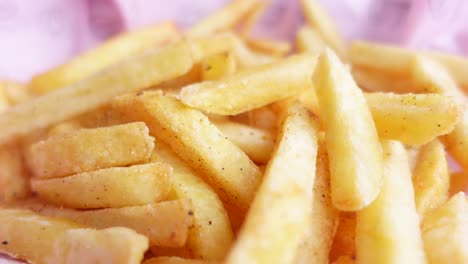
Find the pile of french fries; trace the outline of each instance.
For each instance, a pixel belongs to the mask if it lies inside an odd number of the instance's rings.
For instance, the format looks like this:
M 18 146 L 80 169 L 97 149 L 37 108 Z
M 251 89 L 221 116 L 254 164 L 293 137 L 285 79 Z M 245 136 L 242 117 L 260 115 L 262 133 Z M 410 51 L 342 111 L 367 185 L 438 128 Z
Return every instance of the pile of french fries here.
M 171 23 L 163 23 L 120 35 L 58 67 L 36 76 L 27 85 L 5 80 L 0 85 L 0 253 L 32 263 L 142 263 L 149 264 L 222 263 L 233 264 L 256 263 L 468 263 L 468 201 L 464 192 L 468 186 L 468 115 L 466 93 L 468 86 L 468 59 L 439 53 L 414 51 L 375 43 L 358 41 L 346 46 L 331 19 L 315 0 L 301 0 L 307 23 L 297 32 L 295 44 L 252 37 L 250 32 L 268 5 L 263 1 L 235 0 L 182 33 Z M 455 173 L 448 164 L 447 157 L 453 158 L 463 169 Z

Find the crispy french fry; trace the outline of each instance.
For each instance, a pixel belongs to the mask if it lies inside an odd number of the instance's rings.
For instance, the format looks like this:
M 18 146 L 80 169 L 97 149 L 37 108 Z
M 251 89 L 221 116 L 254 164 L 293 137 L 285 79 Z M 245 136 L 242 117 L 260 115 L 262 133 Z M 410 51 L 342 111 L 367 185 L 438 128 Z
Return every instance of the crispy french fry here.
M 165 162 L 172 166 L 173 172 L 171 179 L 173 183 L 173 189 L 175 196 L 181 199 L 190 199 L 192 203 L 193 217 L 193 228 L 190 229 L 186 246 L 189 248 L 193 257 L 209 260 L 221 260 L 227 253 L 231 245 L 233 239 L 233 235 L 228 216 L 221 201 L 211 187 L 207 184 L 186 164 L 171 151 L 168 145 L 159 141 L 151 160 Z
M 185 74 L 175 79 L 170 80 L 162 83 L 156 86 L 155 85 L 155 89 L 161 89 L 165 91 L 167 93 L 171 93 L 172 91 L 175 95 L 179 93 L 181 88 L 185 86 L 193 83 L 200 82 L 202 79 L 202 68 L 199 62 L 198 64 L 194 64 L 191 70 Z M 208 57 L 211 55 L 207 55 Z
M 276 147 L 275 153 L 267 168 L 263 181 L 252 204 L 238 238 L 227 258 L 225 263 L 291 263 L 295 258 L 297 249 L 304 237 L 310 223 L 315 175 L 317 148 L 317 127 L 313 119 L 302 105 L 293 103 L 290 107 L 279 137 L 280 141 Z
M 207 16 L 193 26 L 186 32 L 188 36 L 194 37 L 203 36 L 207 36 L 217 32 L 231 29 L 243 19 L 256 5 L 257 0 L 235 0 L 210 15 Z
M 253 51 L 247 47 L 244 41 L 237 36 L 231 33 L 231 37 L 230 41 L 232 46 L 232 50 L 235 57 L 238 68 L 242 69 L 246 69 L 274 62 L 278 58 L 264 54 L 259 53 Z
M 415 86 L 410 78 L 397 74 L 384 72 L 379 70 L 370 69 L 362 67 L 353 67 L 352 70 L 353 77 L 360 88 L 366 91 L 371 92 L 384 92 L 407 93 L 421 93 L 425 91 L 419 87 Z
M 246 40 L 247 45 L 254 51 L 256 51 L 260 53 L 264 53 L 272 56 L 281 57 L 286 55 L 290 52 L 292 48 L 289 42 L 280 41 L 276 41 L 264 39 L 256 39 L 250 38 Z
M 182 89 L 180 96 L 184 103 L 209 113 L 225 115 L 233 115 L 248 111 L 297 94 L 310 84 L 316 61 L 314 56 L 306 54 L 292 56 L 280 62 L 260 67 L 253 71 L 235 74 L 222 80 L 216 81 L 209 81 L 187 86 Z
M 382 145 L 384 153 L 384 173 L 382 189 L 376 200 L 367 207 L 356 213 L 356 244 L 357 258 L 360 263 L 426 263 L 426 261 L 421 234 L 419 227 L 419 220 L 414 201 L 414 194 L 411 179 L 411 173 L 409 169 L 406 151 L 403 145 L 396 141 L 383 141 Z
M 156 246 L 181 247 L 185 244 L 188 234 L 189 228 L 192 224 L 193 220 L 192 207 L 191 203 L 188 199 L 182 200 L 167 201 L 158 203 L 136 206 L 82 211 L 52 206 L 35 199 L 29 199 L 8 204 L 10 207 L 31 210 L 41 215 L 69 220 L 79 224 L 99 229 L 109 228 L 115 226 L 120 226 L 132 229 L 148 238 L 151 246 Z
M 2 242 L 0 246 L 0 252 L 33 263 L 41 264 L 60 263 L 116 263 L 137 264 L 142 260 L 144 253 L 148 247 L 148 239 L 127 228 L 112 228 L 101 230 L 85 229 L 80 225 L 70 222 L 38 215 L 27 210 L 11 210 L 1 209 L 0 214 L 0 235 Z
M 449 192 L 450 196 L 457 194 L 459 192 L 468 192 L 468 176 L 465 170 L 460 172 L 452 173 L 450 177 L 450 187 Z
M 297 50 L 301 52 L 309 52 L 313 54 L 320 54 L 325 49 L 326 45 L 323 40 L 319 33 L 313 28 L 309 26 L 304 26 L 299 29 L 296 35 L 295 45 Z
M 202 72 L 202 80 L 217 80 L 222 78 L 233 74 L 236 70 L 236 62 L 234 56 L 230 53 L 223 53 L 221 54 L 216 54 L 206 58 L 202 60 L 201 64 Z
M 65 121 L 53 126 L 52 127 L 48 129 L 48 136 L 51 137 L 56 135 L 65 134 L 71 133 L 80 129 L 83 128 L 79 122 L 75 120 L 71 120 L 69 121 Z
M 324 8 L 319 4 L 317 0 L 301 0 L 301 5 L 307 21 L 309 25 L 317 30 L 321 36 L 324 41 L 338 54 L 340 58 L 345 59 L 346 57 L 346 49 L 344 41 L 341 36 L 337 28 L 332 19 L 328 14 Z
M 76 174 L 68 177 L 42 180 L 32 180 L 31 185 L 32 190 L 36 192 L 41 199 L 54 204 L 72 208 L 87 209 L 141 205 L 161 201 L 167 198 L 171 189 L 171 185 L 170 176 L 172 172 L 172 168 L 164 163 L 152 163 L 150 164 L 138 165 L 123 168 L 117 167 Z
M 152 49 L 180 37 L 180 35 L 174 24 L 169 22 L 154 25 L 134 31 L 124 33 L 112 38 L 95 48 L 73 59 L 69 62 L 33 77 L 29 85 L 32 92 L 40 95 L 45 94 L 60 88 L 68 86 L 82 79 L 85 79 L 111 65 L 129 57 L 139 54 L 146 50 Z
M 415 145 L 409 145 L 411 146 L 406 146 L 406 147 L 408 158 L 410 169 L 413 173 L 412 175 L 414 178 L 414 170 L 418 162 L 420 152 L 420 148 L 422 147 Z
M 193 168 L 198 171 L 220 196 L 223 201 L 234 204 L 241 210 L 247 209 L 261 180 L 261 173 L 256 165 L 250 160 L 248 156 L 218 130 L 205 115 L 196 110 L 186 106 L 174 97 L 160 95 L 156 92 L 149 92 L 130 98 L 129 103 L 123 103 L 122 109 L 124 113 L 135 120 L 145 121 L 150 129 L 150 134 L 156 136 L 169 145 L 171 149 Z
M 467 263 L 468 261 L 468 232 L 468 225 L 465 223 L 468 218 L 468 201 L 464 193 L 458 193 L 451 198 L 448 202 L 428 214 L 423 220 L 421 229 L 423 234 L 424 244 L 429 263 Z
M 113 97 L 128 92 L 137 91 L 182 75 L 190 70 L 192 63 L 191 50 L 187 42 L 183 41 L 159 50 L 149 52 L 136 57 L 111 66 L 101 72 L 86 79 L 54 92 L 19 105 L 0 115 L 0 126 L 3 130 L 0 134 L 0 144 L 4 143 L 12 138 L 26 134 L 37 129 L 47 127 L 56 123 L 100 106 L 104 104 Z
M 233 33 L 229 32 L 224 32 L 226 33 L 221 33 L 210 36 L 194 38 L 192 38 L 190 42 L 192 51 L 192 55 L 194 62 L 199 62 L 206 58 L 216 54 L 221 54 L 229 51 L 234 49 L 234 45 L 237 38 Z
M 24 84 L 19 82 L 7 80 L 2 80 L 4 81 L 0 81 L 0 90 L 3 90 L 4 95 L 10 105 L 14 105 L 25 102 L 31 99 L 32 95 L 29 94 L 28 87 Z
M 29 191 L 28 171 L 26 170 L 21 149 L 19 143 L 12 143 L 0 146 L 0 203 L 7 202 L 28 196 L 30 192 Z
M 141 264 L 214 264 L 218 262 L 195 259 L 192 259 L 176 257 L 157 257 L 155 258 L 151 258 L 147 260 L 146 260 Z
M 341 212 L 339 216 L 339 221 L 337 229 L 334 236 L 333 241 L 329 255 L 330 262 L 336 261 L 343 255 L 347 256 L 356 257 L 355 237 L 356 221 L 356 214 L 347 212 Z
M 264 164 L 268 162 L 272 152 L 274 148 L 275 140 L 274 136 L 268 131 L 259 129 L 238 123 L 234 122 L 219 122 L 215 123 L 219 130 L 232 141 L 250 157 L 254 162 Z
M 328 157 L 325 151 L 325 147 L 320 146 L 317 154 L 316 175 L 313 192 L 313 201 L 308 234 L 307 235 L 299 247 L 295 257 L 294 264 L 305 264 L 310 262 L 327 264 L 329 263 L 329 254 L 332 244 L 334 235 L 338 225 L 338 212 L 332 205 L 330 193 L 330 178 L 328 166 Z
M 4 88 L 1 82 L 0 83 L 0 113 L 5 111 L 5 110 L 9 108 L 10 104 L 9 99 L 8 99 Z
M 331 192 L 333 204 L 336 208 L 345 211 L 353 211 L 361 209 L 370 204 L 377 196 L 380 190 L 383 167 L 382 162 L 382 151 L 369 107 L 361 90 L 357 87 L 348 71 L 331 50 L 326 49 L 319 59 L 314 78 L 316 90 L 325 129 L 328 154 L 330 158 L 331 184 Z
M 438 207 L 446 202 L 448 199 L 450 180 L 449 170 L 445 154 L 445 150 L 442 144 L 439 140 L 435 140 L 421 147 L 417 163 L 414 171 L 413 182 L 416 207 L 418 213 L 421 219 L 431 210 Z
M 439 136 L 446 134 L 452 131 L 456 125 L 459 119 L 460 107 L 452 98 L 446 96 L 434 94 L 405 94 L 401 95 L 388 93 L 369 93 L 365 95 L 370 108 L 376 127 L 381 138 L 398 140 L 407 144 L 414 144 L 418 145 L 427 143 Z
M 148 127 L 142 122 L 131 123 L 109 127 L 90 129 L 84 129 L 71 133 L 55 136 L 39 142 L 33 145 L 30 150 L 28 157 L 28 161 L 32 170 L 37 178 L 52 178 L 61 177 L 73 174 L 117 166 L 125 166 L 145 162 L 149 160 L 154 147 L 154 138 L 150 136 Z

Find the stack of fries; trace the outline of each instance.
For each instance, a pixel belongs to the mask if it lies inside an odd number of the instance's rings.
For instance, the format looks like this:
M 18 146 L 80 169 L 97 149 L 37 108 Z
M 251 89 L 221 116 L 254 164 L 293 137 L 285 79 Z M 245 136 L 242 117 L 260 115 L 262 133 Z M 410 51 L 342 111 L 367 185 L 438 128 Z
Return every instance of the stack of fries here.
M 354 42 L 347 49 L 332 21 L 315 0 L 301 0 L 307 24 L 297 32 L 296 44 L 253 38 L 249 32 L 267 6 L 264 1 L 236 0 L 182 33 L 171 23 L 163 23 L 120 35 L 63 65 L 36 76 L 27 85 L 4 80 L 0 85 L 0 253 L 32 263 L 229 263 L 468 263 L 468 201 L 463 191 L 468 187 L 468 172 L 452 173 L 446 159 L 448 154 L 464 169 L 468 169 L 468 113 L 465 92 L 468 87 L 468 59 L 431 52 L 419 52 L 367 42 Z

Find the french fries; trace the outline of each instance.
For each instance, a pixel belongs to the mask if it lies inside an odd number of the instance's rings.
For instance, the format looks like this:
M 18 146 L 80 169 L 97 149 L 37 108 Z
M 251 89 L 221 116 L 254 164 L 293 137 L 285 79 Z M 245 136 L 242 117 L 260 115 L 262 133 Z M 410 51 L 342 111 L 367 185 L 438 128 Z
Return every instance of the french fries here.
M 0 203 L 9 202 L 16 199 L 23 198 L 29 195 L 29 177 L 28 172 L 23 161 L 23 157 L 19 143 L 11 143 L 11 144 L 0 146 Z
M 359 263 L 426 263 L 426 259 L 419 227 L 419 220 L 414 201 L 414 194 L 411 181 L 411 175 L 406 154 L 406 151 L 401 143 L 394 141 L 383 141 L 382 145 L 384 153 L 384 172 L 382 189 L 376 200 L 372 202 L 369 206 L 356 213 L 356 250 Z
M 461 171 L 461 172 L 452 173 L 450 176 L 450 184 L 449 195 L 452 196 L 460 192 L 468 192 L 468 176 L 466 172 L 465 171 Z
M 272 56 L 281 57 L 286 55 L 290 52 L 291 48 L 291 46 L 288 42 L 274 41 L 262 39 L 254 39 L 250 38 L 246 40 L 247 45 L 253 50 L 258 52 L 267 54 Z
M 28 90 L 28 87 L 24 84 L 22 83 L 9 80 L 0 80 L 0 88 L 1 92 L 0 93 L 3 93 L 2 97 L 2 101 L 6 99 L 6 101 L 10 107 L 11 106 L 24 102 L 25 102 L 31 99 L 31 95 Z M 6 110 L 6 108 L 3 109 Z
M 422 226 L 422 230 L 424 242 L 424 246 L 427 254 L 428 261 L 431 263 L 466 263 L 468 260 L 468 242 L 466 238 L 468 235 L 468 227 L 465 220 L 468 219 L 468 202 L 465 194 L 460 193 L 454 195 L 450 200 L 440 207 L 431 212 L 423 219 Z
M 169 22 L 165 22 L 127 33 L 120 34 L 102 44 L 96 48 L 77 57 L 67 63 L 33 77 L 28 85 L 32 92 L 36 94 L 45 94 L 60 88 L 68 86 L 81 80 L 87 78 L 96 73 L 111 65 L 129 57 L 139 54 L 147 50 L 156 48 L 161 45 L 174 40 L 180 36 L 180 34 L 174 24 Z
M 192 224 L 193 220 L 192 206 L 190 200 L 178 200 L 149 204 L 145 205 L 82 211 L 57 207 L 49 205 L 37 200 L 30 199 L 14 203 L 7 205 L 10 207 L 32 210 L 40 215 L 64 219 L 86 226 L 101 229 L 117 226 L 127 227 L 147 237 L 151 246 L 157 246 L 180 247 L 185 244 L 189 232 L 189 228 Z
M 255 71 L 243 72 L 236 74 L 222 80 L 216 81 L 198 83 L 184 87 L 181 92 L 180 97 L 183 102 L 188 105 L 199 109 L 205 112 L 223 115 L 234 115 L 254 109 L 288 97 L 296 95 L 311 83 L 311 79 L 316 63 L 314 56 L 307 54 L 292 56 L 280 62 L 259 67 Z M 218 104 L 221 100 L 224 104 Z
M 317 125 L 304 107 L 299 104 L 292 104 L 289 108 L 279 138 L 274 155 L 268 166 L 262 183 L 254 200 L 238 238 L 227 258 L 225 263 L 291 263 L 294 259 L 298 248 L 310 223 L 313 197 L 313 188 L 315 177 L 315 163 L 317 152 Z
M 327 149 L 330 161 L 331 183 L 331 193 L 333 205 L 337 208 L 344 211 L 352 211 L 359 210 L 369 205 L 377 196 L 380 190 L 383 167 L 382 162 L 382 151 L 370 111 L 363 94 L 355 84 L 350 74 L 341 63 L 336 55 L 331 50 L 326 49 L 319 59 L 314 78 L 317 96 L 321 109 L 321 117 L 323 117 L 326 136 Z
M 201 62 L 202 72 L 202 80 L 215 80 L 220 79 L 223 77 L 228 76 L 232 74 L 236 71 L 236 62 L 234 56 L 230 53 L 224 53 L 220 54 L 216 54 L 206 58 Z
M 298 51 L 303 52 L 309 52 L 313 54 L 319 54 L 324 50 L 326 46 L 322 39 L 320 35 L 314 28 L 308 26 L 304 26 L 299 29 L 299 30 L 296 36 L 295 45 Z
M 31 147 L 29 155 L 29 161 L 30 167 L 37 178 L 41 179 L 62 177 L 78 173 L 86 172 L 116 166 L 124 166 L 141 163 L 149 160 L 154 147 L 154 138 L 149 135 L 148 127 L 142 122 L 137 122 L 121 125 L 92 129 L 83 129 L 75 132 L 57 135 L 35 144 Z
M 370 69 L 363 67 L 353 67 L 352 70 L 353 77 L 360 88 L 366 91 L 371 92 L 392 92 L 401 94 L 402 93 L 420 93 L 424 92 L 424 88 L 417 87 L 410 78 L 406 78 L 403 76 L 396 74 L 383 72 L 379 70 Z
M 107 262 L 133 264 L 140 263 L 148 246 L 147 238 L 125 228 L 113 228 L 101 230 L 88 229 L 74 223 L 37 215 L 27 210 L 15 210 L 1 209 L 0 214 L 0 236 L 2 241 L 0 245 L 0 252 L 18 258 L 34 263 L 42 264 L 57 263 L 103 263 Z
M 0 126 L 2 130 L 0 137 L 0 144 L 19 136 L 24 135 L 36 129 L 43 128 L 102 105 L 114 96 L 142 89 L 182 75 L 190 70 L 192 63 L 191 50 L 187 42 L 183 41 L 168 46 L 160 50 L 152 51 L 146 53 L 110 66 L 98 74 L 54 92 L 19 105 L 0 115 Z M 144 71 L 151 67 L 152 71 Z
M 356 248 L 355 243 L 356 231 L 356 213 L 342 212 L 339 215 L 339 220 L 336 232 L 335 232 L 331 249 L 329 252 L 330 261 L 337 261 L 342 256 L 350 256 L 356 259 Z
M 186 259 L 178 257 L 157 257 L 155 258 L 151 258 L 147 260 L 146 260 L 141 264 L 214 264 L 217 262 L 201 260 L 193 259 Z
M 130 206 L 141 205 L 161 201 L 167 198 L 171 189 L 171 183 L 170 176 L 172 172 L 172 168 L 164 163 L 150 163 L 152 164 L 137 165 L 125 168 L 116 167 L 77 174 L 62 178 L 39 180 L 31 180 L 31 189 L 42 199 L 53 204 L 72 208 L 87 209 Z

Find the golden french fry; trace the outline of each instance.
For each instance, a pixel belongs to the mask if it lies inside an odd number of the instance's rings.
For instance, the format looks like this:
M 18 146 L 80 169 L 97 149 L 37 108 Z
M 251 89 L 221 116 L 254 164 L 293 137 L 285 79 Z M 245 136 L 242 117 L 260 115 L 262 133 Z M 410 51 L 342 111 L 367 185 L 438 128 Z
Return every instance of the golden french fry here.
M 417 163 L 414 171 L 413 182 L 416 207 L 418 213 L 421 219 L 431 210 L 438 207 L 447 201 L 449 192 L 450 178 L 448 166 L 445 154 L 445 150 L 442 144 L 439 140 L 435 140 L 421 147 Z
M 73 132 L 83 128 L 81 124 L 76 120 L 72 120 L 68 121 L 65 121 L 53 126 L 48 129 L 48 137 L 52 137 L 56 135 L 72 133 Z
M 329 263 L 329 254 L 332 244 L 334 235 L 338 225 L 338 212 L 332 205 L 330 193 L 330 178 L 328 166 L 328 158 L 324 146 L 320 146 L 317 154 L 316 175 L 313 192 L 313 201 L 308 234 L 307 235 L 300 245 L 296 254 L 294 264 L 304 264 L 309 263 L 313 260 L 316 263 Z
M 254 162 L 264 164 L 268 163 L 269 160 L 274 148 L 275 140 L 274 136 L 269 131 L 256 128 L 238 123 L 234 122 L 219 122 L 215 123 L 219 130 L 233 142 L 249 156 Z
M 101 230 L 87 229 L 77 224 L 70 222 L 38 215 L 27 210 L 11 210 L 1 209 L 0 214 L 0 236 L 1 240 L 0 247 L 0 252 L 16 258 L 39 264 L 62 263 L 76 264 L 81 263 L 116 263 L 135 264 L 140 263 L 148 246 L 148 239 L 127 228 L 112 228 Z
M 317 30 L 326 44 L 332 48 L 336 52 L 340 58 L 345 59 L 346 57 L 346 48 L 344 42 L 341 35 L 333 21 L 331 17 L 327 13 L 325 9 L 319 4 L 317 0 L 301 0 L 301 5 L 307 21 L 309 25 Z
M 356 257 L 355 238 L 356 221 L 356 217 L 355 213 L 341 212 L 339 216 L 339 221 L 337 229 L 334 235 L 333 241 L 330 252 L 329 257 L 330 262 L 336 261 L 343 255 L 347 256 Z
M 239 33 L 241 37 L 245 38 L 249 36 L 254 29 L 258 22 L 261 18 L 265 11 L 271 3 L 272 2 L 266 1 L 256 1 L 255 6 L 251 8 L 250 12 L 247 13 L 244 17 L 242 24 L 242 26 Z
M 189 231 L 186 247 L 189 248 L 193 257 L 209 260 L 221 260 L 227 253 L 231 245 L 233 238 L 233 234 L 227 213 L 220 199 L 211 187 L 207 184 L 186 164 L 171 151 L 168 145 L 158 141 L 152 160 L 165 162 L 173 167 L 173 173 L 171 178 L 173 189 L 175 196 L 181 199 L 190 199 L 192 203 L 193 217 L 193 226 Z
M 468 263 L 468 240 L 466 239 L 468 235 L 468 225 L 465 223 L 468 218 L 468 201 L 465 194 L 460 193 L 454 195 L 450 200 L 440 207 L 429 213 L 423 220 L 421 229 L 423 234 L 424 244 L 425 249 L 429 263 Z
M 268 64 L 274 62 L 278 58 L 261 53 L 255 52 L 246 46 L 245 42 L 236 35 L 232 34 L 231 33 L 231 37 L 230 41 L 232 46 L 232 52 L 236 60 L 237 67 L 241 69 L 246 69 L 262 65 Z
M 159 246 L 180 247 L 184 245 L 187 239 L 189 228 L 192 224 L 193 220 L 193 214 L 191 202 L 187 199 L 161 202 L 145 205 L 82 211 L 52 206 L 35 199 L 29 199 L 8 204 L 9 207 L 32 210 L 40 215 L 64 219 L 83 225 L 99 229 L 109 228 L 115 226 L 120 226 L 132 229 L 148 238 L 151 246 Z
M 407 93 L 411 92 L 416 93 L 425 92 L 421 87 L 416 87 L 413 83 L 411 79 L 406 76 L 390 73 L 385 72 L 378 70 L 370 69 L 362 67 L 353 67 L 352 70 L 353 77 L 360 88 L 366 91 L 371 92 L 384 92 Z
M 289 108 L 274 155 L 267 168 L 263 181 L 251 206 L 246 219 L 242 227 L 237 240 L 227 258 L 225 263 L 292 263 L 296 255 L 297 249 L 309 228 L 312 206 L 316 164 L 315 163 L 317 152 L 317 127 L 313 119 L 302 105 L 294 103 Z
M 412 176 L 414 177 L 414 170 L 418 162 L 420 152 L 420 148 L 422 147 L 415 145 L 409 145 L 411 146 L 406 146 L 407 154 L 410 168 L 411 172 L 413 172 Z
M 0 93 L 4 94 L 0 96 L 0 97 L 5 98 L 1 100 L 6 99 L 9 105 L 15 105 L 29 100 L 33 97 L 29 94 L 28 87 L 24 84 L 19 82 L 7 80 L 2 80 L 4 81 L 0 81 Z
M 136 55 L 150 49 L 156 48 L 181 36 L 173 23 L 167 22 L 146 27 L 139 30 L 124 33 L 112 38 L 95 48 L 79 56 L 64 64 L 33 77 L 29 85 L 32 92 L 40 95 L 45 94 L 60 88 L 68 86 L 82 79 L 87 78 L 111 65 L 129 57 Z
M 156 92 L 148 92 L 130 99 L 130 102 L 123 106 L 123 112 L 135 120 L 145 121 L 150 129 L 150 134 L 156 136 L 169 145 L 173 151 L 192 167 L 197 170 L 214 189 L 223 200 L 237 206 L 242 210 L 247 209 L 260 182 L 261 173 L 256 165 L 250 160 L 248 156 L 218 130 L 205 115 L 196 110 L 186 106 L 175 98 L 161 95 Z
M 400 143 L 396 141 L 383 141 L 382 146 L 384 154 L 384 172 L 382 189 L 376 200 L 367 207 L 356 213 L 356 250 L 359 263 L 426 263 L 426 259 L 421 234 L 419 227 L 419 219 L 414 201 L 414 194 L 408 162 L 404 146 Z
M 182 75 L 190 70 L 192 64 L 191 49 L 187 42 L 183 41 L 159 50 L 149 52 L 131 59 L 118 63 L 107 68 L 100 73 L 44 96 L 32 100 L 14 107 L 0 115 L 0 126 L 3 130 L 0 134 L 0 144 L 19 136 L 24 135 L 37 129 L 46 127 L 74 116 L 98 107 L 104 104 L 113 97 L 128 92 L 137 91 Z
M 2 82 L 0 82 L 0 113 L 3 112 L 10 107 L 10 103 L 8 98 L 7 97 L 6 92 L 2 84 Z
M 162 83 L 154 87 L 156 89 L 161 89 L 165 91 L 163 92 L 177 94 L 179 93 L 181 88 L 185 86 L 193 83 L 200 82 L 202 79 L 202 68 L 199 62 L 198 64 L 194 64 L 191 70 L 185 74 L 175 79 L 170 80 Z M 206 55 L 209 56 L 211 55 Z
M 286 55 L 290 52 L 292 48 L 289 42 L 280 41 L 276 41 L 265 39 L 256 39 L 250 38 L 246 40 L 246 44 L 254 51 L 256 51 L 260 53 L 264 53 L 273 56 L 281 57 Z
M 468 192 L 468 175 L 465 170 L 460 172 L 452 173 L 450 176 L 450 187 L 449 192 L 450 196 L 454 195 L 459 192 Z
M 29 176 L 23 161 L 23 155 L 19 143 L 12 143 L 0 146 L 0 203 L 7 202 L 20 198 L 23 198 L 29 195 L 29 182 L 28 180 Z
M 333 205 L 337 208 L 344 211 L 353 211 L 361 209 L 370 204 L 377 196 L 380 190 L 383 167 L 382 162 L 382 152 L 376 129 L 371 114 L 369 107 L 361 90 L 357 87 L 348 71 L 331 50 L 327 48 L 319 59 L 314 78 L 317 96 L 319 100 L 321 115 L 326 133 L 327 150 L 330 158 L 331 190 Z
M 452 131 L 458 122 L 460 109 L 459 105 L 450 97 L 434 94 L 405 94 L 401 95 L 389 93 L 367 93 L 366 98 L 372 114 L 375 125 L 381 138 L 398 140 L 407 144 L 414 144 L 418 145 L 427 143 L 439 136 L 446 134 Z
M 31 180 L 31 189 L 36 192 L 41 199 L 54 204 L 72 208 L 86 209 L 129 206 L 140 205 L 161 201 L 167 198 L 171 189 L 171 185 L 170 176 L 172 172 L 172 168 L 164 163 L 150 163 L 152 164 L 137 165 L 129 167 L 117 167 L 76 174 L 68 177 L 42 180 Z
M 210 36 L 194 38 L 192 38 L 190 42 L 192 51 L 192 55 L 194 62 L 199 62 L 206 58 L 216 54 L 221 54 L 229 51 L 234 50 L 234 45 L 237 38 L 233 33 L 229 32 L 224 32 L 226 33 L 221 33 Z
M 214 264 L 218 262 L 216 262 L 204 260 L 194 259 L 183 258 L 177 257 L 154 257 L 156 258 L 151 258 L 147 260 L 146 260 L 141 264 Z
M 207 36 L 217 32 L 231 29 L 243 19 L 256 5 L 257 0 L 235 0 L 230 3 L 222 8 L 211 14 L 205 17 L 186 32 L 188 36 L 195 37 L 203 36 Z
M 117 166 L 125 166 L 145 162 L 149 160 L 154 147 L 154 138 L 150 136 L 148 127 L 142 122 L 136 122 L 117 126 L 89 129 L 83 129 L 70 133 L 57 135 L 35 144 L 31 147 L 28 157 L 28 161 L 33 172 L 37 178 L 52 178 L 68 176 L 68 175 Z
M 248 111 L 297 94 L 311 83 L 311 79 L 316 63 L 315 57 L 307 54 L 292 56 L 280 62 L 260 67 L 255 70 L 246 72 L 242 72 L 218 81 L 209 81 L 190 85 L 183 88 L 180 95 L 181 99 L 184 103 L 193 107 L 201 109 L 205 112 L 223 115 L 233 115 Z
M 222 78 L 233 74 L 236 70 L 236 63 L 235 59 L 231 53 L 223 53 L 221 54 L 216 54 L 206 58 L 202 60 L 201 64 L 202 72 L 202 80 L 217 80 Z
M 150 247 L 151 255 L 155 257 L 171 257 L 190 258 L 188 259 L 194 258 L 193 254 L 190 248 L 186 247 L 164 247 L 157 246 L 153 247 Z
M 313 28 L 309 26 L 302 26 L 299 30 L 296 35 L 295 43 L 296 49 L 300 52 L 308 52 L 314 54 L 318 54 L 322 53 L 326 46 L 319 32 Z

